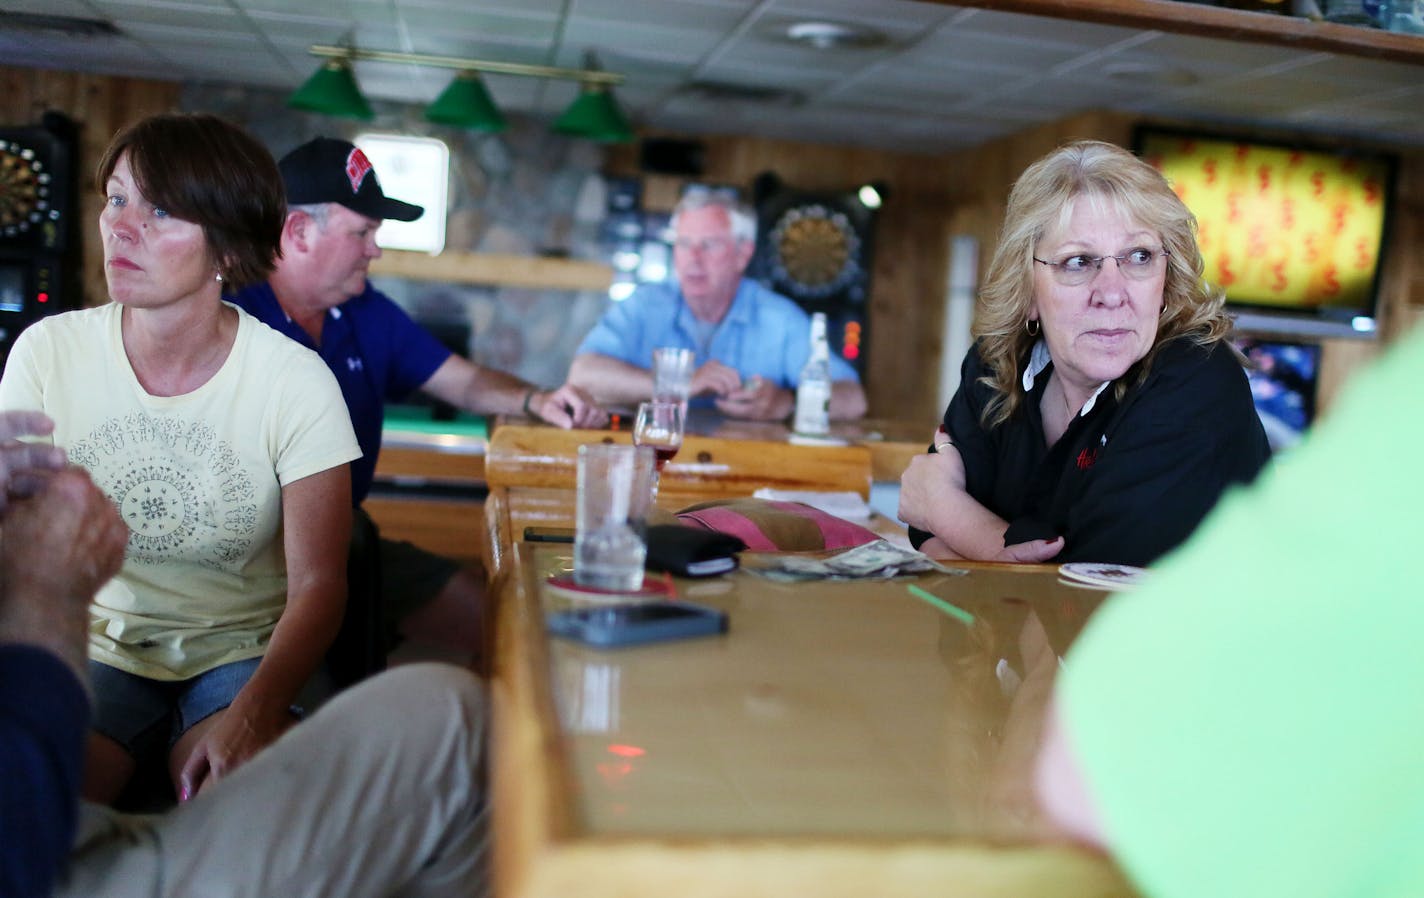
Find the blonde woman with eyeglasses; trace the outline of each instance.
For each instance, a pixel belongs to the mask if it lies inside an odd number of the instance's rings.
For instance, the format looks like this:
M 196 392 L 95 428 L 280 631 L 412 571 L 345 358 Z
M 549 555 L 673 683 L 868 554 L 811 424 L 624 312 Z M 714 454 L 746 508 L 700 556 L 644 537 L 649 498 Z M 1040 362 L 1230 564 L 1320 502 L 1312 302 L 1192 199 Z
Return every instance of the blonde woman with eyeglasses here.
M 1000 240 L 983 286 L 973 345 L 962 365 L 962 379 L 928 453 L 914 458 L 901 479 L 900 517 L 910 525 L 912 541 L 932 556 L 1019 562 L 1083 561 L 1146 565 L 1183 541 L 1231 484 L 1251 481 L 1270 456 L 1239 356 L 1226 340 L 1232 328 L 1221 293 L 1204 284 L 1193 215 L 1158 171 L 1116 145 L 1082 140 L 1063 146 L 1031 165 L 1012 188 Z

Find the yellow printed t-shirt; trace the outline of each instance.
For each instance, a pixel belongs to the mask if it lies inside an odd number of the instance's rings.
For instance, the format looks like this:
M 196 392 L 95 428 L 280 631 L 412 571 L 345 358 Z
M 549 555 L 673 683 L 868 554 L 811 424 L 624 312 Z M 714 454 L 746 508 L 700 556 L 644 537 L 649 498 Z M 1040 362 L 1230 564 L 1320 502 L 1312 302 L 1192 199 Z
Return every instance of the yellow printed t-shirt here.
M 176 397 L 151 397 L 137 380 L 121 343 L 121 306 L 112 304 L 48 318 L 26 329 L 12 350 L 0 388 L 0 409 L 43 409 L 56 423 L 52 441 L 68 450 L 71 462 L 82 465 L 118 507 L 131 532 L 122 572 L 99 592 L 91 612 L 90 655 L 96 661 L 155 680 L 185 679 L 223 664 L 262 655 L 286 601 L 286 573 L 282 539 L 281 490 L 284 485 L 355 459 L 360 453 L 337 382 L 317 355 L 237 309 L 240 323 L 232 350 L 219 371 L 199 389 Z

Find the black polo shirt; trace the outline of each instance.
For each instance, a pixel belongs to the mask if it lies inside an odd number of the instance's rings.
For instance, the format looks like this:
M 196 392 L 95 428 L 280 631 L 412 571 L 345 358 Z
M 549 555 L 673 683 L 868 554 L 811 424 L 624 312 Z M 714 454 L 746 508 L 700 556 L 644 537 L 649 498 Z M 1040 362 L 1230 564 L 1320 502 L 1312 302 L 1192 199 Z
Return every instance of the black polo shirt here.
M 1086 561 L 1146 565 L 1178 545 L 1191 533 L 1230 484 L 1250 482 L 1269 459 L 1269 449 L 1242 366 L 1224 341 L 1206 349 L 1180 338 L 1160 348 L 1146 379 L 1117 400 L 1111 385 L 1099 393 L 1090 411 L 1075 417 L 1055 446 L 1047 448 L 1039 406 L 1053 364 L 1037 375 L 1033 387 L 1010 420 L 988 431 L 982 424 L 982 413 L 993 392 L 978 380 L 988 371 L 974 346 L 963 363 L 961 384 L 944 415 L 944 426 L 963 458 L 969 495 L 1008 522 L 1005 545 L 1064 535 L 1066 544 L 1055 562 Z M 932 535 L 911 528 L 911 540 L 917 547 Z

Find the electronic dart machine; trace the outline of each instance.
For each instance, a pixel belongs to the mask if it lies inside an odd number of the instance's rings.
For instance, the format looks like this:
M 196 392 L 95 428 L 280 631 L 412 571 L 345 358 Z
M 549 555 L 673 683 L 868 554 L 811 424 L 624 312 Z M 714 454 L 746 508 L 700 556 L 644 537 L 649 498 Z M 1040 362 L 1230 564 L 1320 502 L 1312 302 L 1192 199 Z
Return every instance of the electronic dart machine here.
M 76 126 L 60 113 L 46 112 L 40 125 L 0 128 L 0 367 L 5 361 L 18 334 L 38 317 L 71 308 L 77 298 L 78 248 L 73 232 L 76 155 Z

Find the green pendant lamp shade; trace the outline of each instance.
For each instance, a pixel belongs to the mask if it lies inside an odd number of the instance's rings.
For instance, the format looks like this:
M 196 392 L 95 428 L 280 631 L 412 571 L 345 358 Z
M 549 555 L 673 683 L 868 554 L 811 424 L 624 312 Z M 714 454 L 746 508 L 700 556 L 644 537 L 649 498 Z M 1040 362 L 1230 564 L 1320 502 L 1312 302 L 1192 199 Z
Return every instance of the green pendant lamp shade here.
M 425 110 L 425 118 L 429 121 L 489 133 L 501 132 L 507 127 L 506 120 L 494 104 L 481 78 L 475 72 L 461 71 L 447 87 Z
M 368 121 L 374 118 L 373 111 L 359 90 L 349 65 L 345 61 L 332 59 L 328 61 L 309 78 L 288 100 L 288 106 L 333 116 L 353 118 Z
M 634 136 L 631 127 L 612 94 L 603 85 L 586 85 L 580 95 L 554 123 L 553 128 L 560 133 L 602 142 L 614 143 L 629 142 Z
M 487 91 L 480 73 L 575 80 L 583 86 L 579 95 L 552 125 L 556 133 L 612 144 L 634 140 L 633 130 L 610 90 L 623 81 L 623 75 L 602 72 L 592 51 L 586 55 L 586 67 L 579 69 L 393 51 L 362 49 L 347 44 L 342 46 L 312 45 L 310 52 L 327 60 L 288 100 L 288 106 L 327 115 L 349 117 L 368 121 L 374 118 L 373 111 L 361 93 L 350 66 L 359 60 L 454 69 L 459 73 L 425 111 L 425 119 L 431 122 L 489 133 L 503 132 L 508 124 Z

